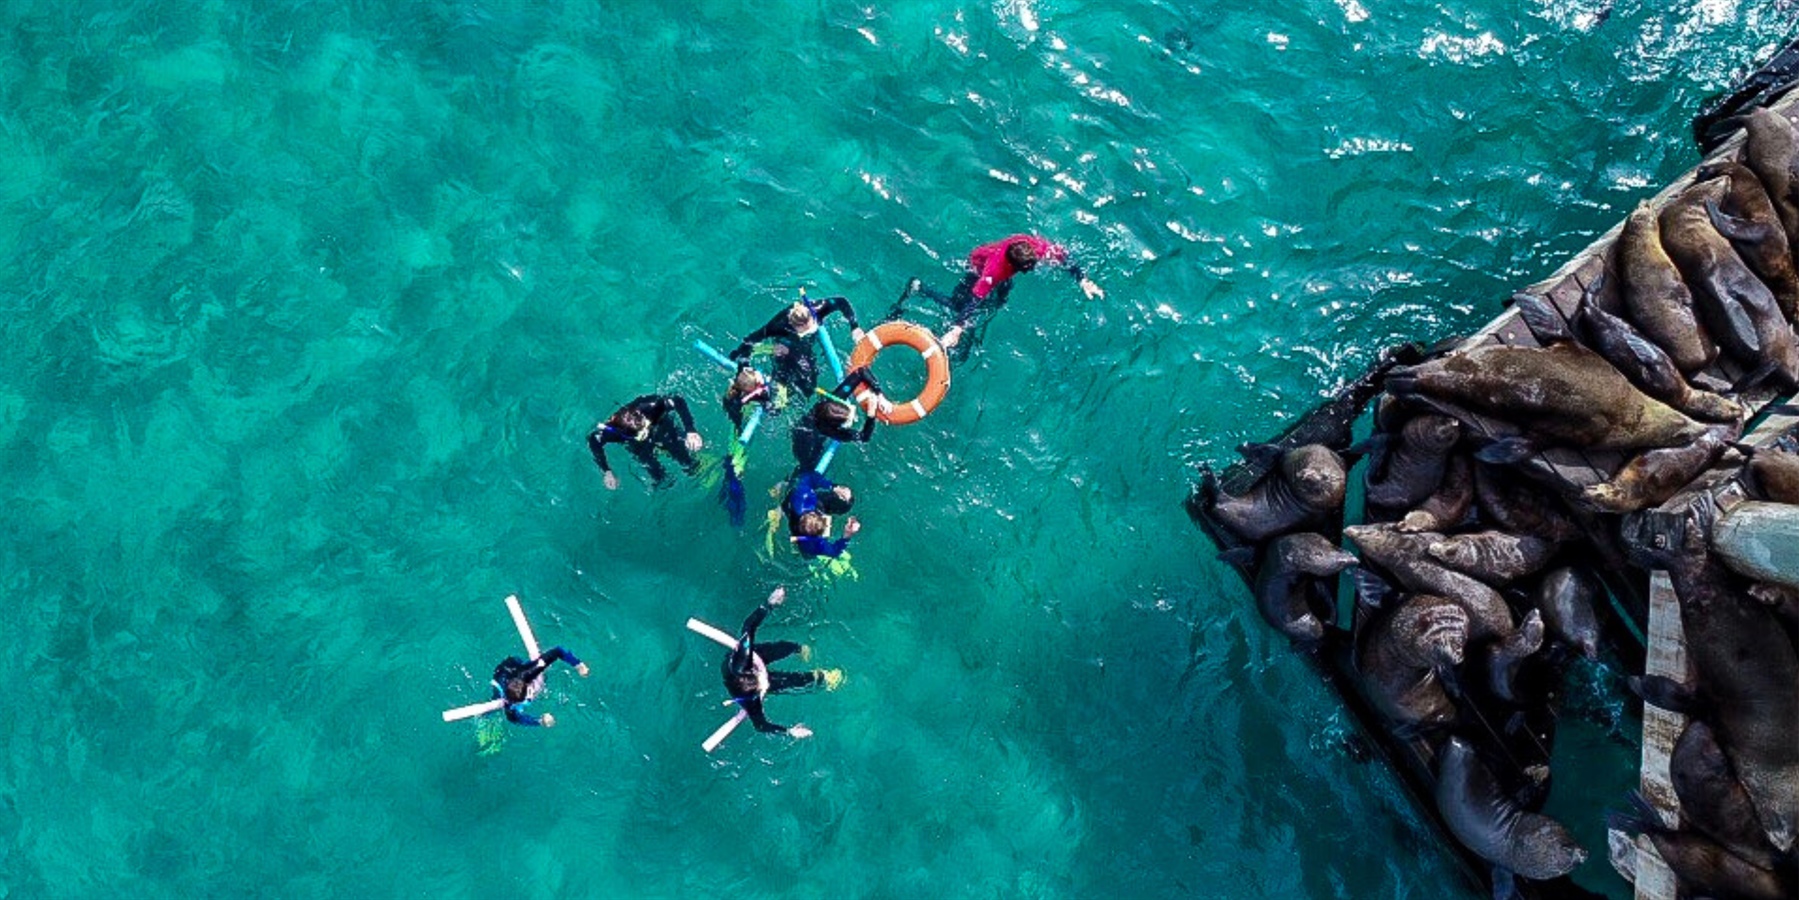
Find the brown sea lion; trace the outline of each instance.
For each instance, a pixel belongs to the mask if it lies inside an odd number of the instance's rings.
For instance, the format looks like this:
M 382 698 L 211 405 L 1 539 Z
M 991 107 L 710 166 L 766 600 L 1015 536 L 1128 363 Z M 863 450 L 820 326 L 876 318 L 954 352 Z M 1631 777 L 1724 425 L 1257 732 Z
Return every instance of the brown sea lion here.
M 1767 294 L 1767 287 L 1754 277 L 1723 236 L 1712 226 L 1706 204 L 1717 197 L 1716 182 L 1708 182 L 1685 189 L 1664 207 L 1659 216 L 1663 245 L 1693 295 L 1694 308 L 1722 350 L 1742 362 L 1757 361 L 1762 349 L 1742 296 L 1758 290 Z
M 1326 514 L 1342 506 L 1347 480 L 1342 458 L 1324 445 L 1312 444 L 1294 448 L 1280 455 L 1278 463 L 1243 496 L 1229 496 L 1218 491 L 1215 477 L 1207 470 L 1203 490 L 1213 499 L 1212 514 L 1228 528 L 1246 541 L 1256 542 L 1312 524 L 1321 523 Z
M 1471 624 L 1471 638 L 1482 642 L 1511 635 L 1515 626 L 1510 609 L 1495 589 L 1479 580 L 1448 568 L 1431 559 L 1425 550 L 1431 542 L 1442 540 L 1442 535 L 1434 533 L 1407 534 L 1396 530 L 1392 525 L 1356 525 L 1347 527 L 1342 532 L 1361 552 L 1365 559 L 1391 574 L 1408 589 L 1441 597 L 1457 603 L 1467 610 Z
M 1426 552 L 1435 560 L 1457 571 L 1473 576 L 1494 586 L 1503 586 L 1515 580 L 1540 570 L 1555 553 L 1557 545 L 1541 538 L 1495 530 L 1442 537 L 1426 545 Z
M 1461 843 L 1486 860 L 1526 878 L 1544 880 L 1568 874 L 1588 856 L 1565 827 L 1553 819 L 1522 808 L 1502 786 L 1465 740 L 1454 736 L 1445 743 L 1438 756 L 1436 805 L 1450 831 Z
M 1734 854 L 1761 868 L 1773 868 L 1776 864 L 1776 851 L 1760 828 L 1754 805 L 1709 726 L 1701 720 L 1691 720 L 1674 746 L 1669 759 L 1670 780 L 1680 804 L 1681 817 L 1687 825 L 1709 836 Z
M 1396 526 L 1399 531 L 1410 533 L 1444 531 L 1457 527 L 1467 518 L 1474 501 L 1473 463 L 1466 454 L 1455 454 L 1448 459 L 1439 488 L 1415 509 L 1407 513 Z
M 1413 594 L 1403 600 L 1390 611 L 1371 620 L 1357 650 L 1356 665 L 1370 700 L 1394 725 L 1402 729 L 1436 728 L 1453 724 L 1458 709 L 1443 685 L 1464 658 L 1470 624 L 1465 609 L 1449 600 L 1424 594 Z
M 1791 321 L 1799 307 L 1799 268 L 1795 264 L 1787 234 L 1778 212 L 1761 182 L 1750 169 L 1738 162 L 1725 160 L 1700 167 L 1695 178 L 1701 182 L 1721 177 L 1725 179 L 1726 187 L 1718 203 L 1707 208 L 1714 227 L 1728 239 L 1747 265 L 1772 291 L 1785 317 Z
M 1598 591 L 1591 577 L 1572 567 L 1559 567 L 1545 575 L 1531 596 L 1532 608 L 1541 613 L 1548 639 L 1573 648 L 1588 659 L 1597 659 L 1600 627 L 1593 605 Z
M 1771 502 L 1794 504 L 1799 504 L 1799 454 L 1779 449 L 1759 449 L 1754 451 L 1748 467 L 1749 485 L 1761 498 Z
M 1788 117 L 1764 108 L 1758 108 L 1749 112 L 1746 123 L 1746 138 L 1743 149 L 1743 163 L 1758 177 L 1778 212 L 1791 244 L 1799 245 L 1799 132 Z
M 1624 449 L 1669 446 L 1689 441 L 1703 430 L 1703 426 L 1672 408 L 1643 394 L 1598 354 L 1571 342 L 1540 349 L 1489 343 L 1412 366 L 1391 369 L 1386 388 L 1397 396 L 1419 395 L 1437 398 L 1503 419 L 1541 440 L 1578 447 Z
M 1602 275 L 1587 285 L 1570 324 L 1564 323 L 1560 312 L 1544 297 L 1523 291 L 1514 296 L 1514 305 L 1534 335 L 1545 345 L 1563 341 L 1576 341 L 1595 351 L 1646 394 L 1696 418 L 1711 421 L 1734 421 L 1743 416 L 1742 406 L 1724 396 L 1694 387 L 1664 350 L 1637 331 L 1628 321 L 1603 309 L 1594 299 L 1608 280 Z
M 1379 473 L 1372 464 L 1368 470 L 1366 498 L 1368 503 L 1394 510 L 1409 509 L 1429 496 L 1441 482 L 1448 454 L 1460 437 L 1460 423 L 1450 416 L 1426 413 L 1416 416 L 1406 422 L 1396 435 L 1387 435 Z
M 1254 590 L 1259 611 L 1270 625 L 1297 642 L 1314 642 L 1323 638 L 1325 626 L 1313 612 L 1309 597 L 1314 582 L 1318 579 L 1336 575 L 1358 562 L 1356 557 L 1320 535 L 1313 533 L 1295 533 L 1281 536 L 1270 543 L 1261 566 L 1258 570 Z
M 1604 512 L 1626 513 L 1661 504 L 1672 497 L 1718 459 L 1742 431 L 1739 423 L 1712 425 L 1689 445 L 1647 450 L 1633 457 L 1609 481 L 1584 488 L 1581 500 Z
M 1639 532 L 1633 542 L 1652 566 L 1667 569 L 1679 604 L 1691 667 L 1697 682 L 1692 688 L 1755 806 L 1763 830 L 1777 850 L 1790 850 L 1799 834 L 1799 722 L 1799 655 L 1772 609 L 1738 593 L 1721 563 L 1708 552 L 1707 524 L 1701 515 L 1690 512 L 1672 540 L 1649 534 L 1649 522 L 1625 520 Z
M 1691 375 L 1704 369 L 1715 360 L 1718 350 L 1696 313 L 1690 291 L 1663 247 L 1657 214 L 1645 203 L 1639 205 L 1626 220 L 1616 244 L 1618 269 L 1623 307 L 1630 321 L 1672 358 L 1683 374 Z
M 1650 829 L 1645 832 L 1658 854 L 1676 876 L 1684 897 L 1705 898 L 1729 898 L 1733 900 L 1794 900 L 1790 880 L 1742 859 L 1710 838 L 1695 831 L 1673 831 Z

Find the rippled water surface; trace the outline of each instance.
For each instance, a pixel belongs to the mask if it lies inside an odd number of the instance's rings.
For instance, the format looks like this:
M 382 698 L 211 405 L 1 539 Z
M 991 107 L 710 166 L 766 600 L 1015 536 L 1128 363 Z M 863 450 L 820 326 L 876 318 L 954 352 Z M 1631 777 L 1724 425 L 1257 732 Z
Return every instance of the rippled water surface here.
M 1512 289 L 1544 276 L 1696 159 L 1686 124 L 1702 99 L 1792 35 L 1790 2 L 1127 3 L 311 2 L 17 2 L 0 10 L 0 455 L 6 475 L 0 661 L 12 698 L 0 708 L 0 897 L 636 896 L 1407 898 L 1461 896 L 1466 883 L 1385 773 L 1344 749 L 1352 727 L 1310 668 L 1269 631 L 1179 506 L 1200 461 L 1227 462 L 1237 442 L 1271 436 L 1395 342 L 1477 328 Z M 693 397 L 707 438 L 720 443 L 719 376 L 689 346 L 696 337 L 727 345 L 805 287 L 849 296 L 874 319 L 912 274 L 947 288 L 970 245 L 1023 229 L 1064 241 L 1109 293 L 1094 304 L 1054 272 L 1025 278 L 935 417 L 843 453 L 832 472 L 862 492 L 854 578 L 819 584 L 763 543 L 766 492 L 784 472 L 781 424 L 751 452 L 751 526 L 733 531 L 704 483 L 605 492 L 582 443 L 591 422 L 636 393 L 674 389 Z M 730 628 L 777 582 L 794 593 L 763 634 L 811 643 L 814 661 L 849 673 L 842 691 L 774 698 L 770 713 L 817 730 L 803 743 L 741 732 L 710 758 L 697 745 L 722 717 L 715 648 L 681 627 L 690 614 Z M 594 678 L 551 677 L 554 730 L 511 731 L 500 753 L 479 756 L 473 724 L 444 725 L 437 711 L 485 698 L 487 670 L 518 645 L 501 598 L 521 595 L 542 636 L 591 660 Z

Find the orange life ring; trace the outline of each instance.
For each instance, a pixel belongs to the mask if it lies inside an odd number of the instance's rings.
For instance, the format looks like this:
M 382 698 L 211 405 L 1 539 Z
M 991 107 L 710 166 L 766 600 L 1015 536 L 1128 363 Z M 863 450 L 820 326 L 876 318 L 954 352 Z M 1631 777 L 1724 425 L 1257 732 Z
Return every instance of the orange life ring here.
M 879 420 L 891 425 L 915 424 L 933 411 L 946 395 L 950 386 L 950 369 L 946 355 L 933 333 L 925 327 L 905 321 L 891 321 L 880 324 L 866 333 L 853 349 L 850 359 L 850 368 L 860 368 L 869 365 L 880 352 L 888 346 L 903 345 L 918 351 L 924 359 L 927 369 L 926 385 L 918 396 L 903 403 L 894 400 L 890 411 L 874 413 Z

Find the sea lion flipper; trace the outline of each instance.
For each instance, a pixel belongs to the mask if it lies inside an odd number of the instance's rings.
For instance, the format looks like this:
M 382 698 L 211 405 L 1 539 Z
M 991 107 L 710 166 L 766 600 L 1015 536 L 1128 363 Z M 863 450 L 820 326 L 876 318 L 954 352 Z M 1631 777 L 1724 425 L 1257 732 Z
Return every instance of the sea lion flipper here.
M 1490 442 L 1475 453 L 1475 457 L 1482 462 L 1498 465 L 1515 464 L 1527 458 L 1537 450 L 1529 439 L 1521 436 L 1511 436 Z
M 1251 466 L 1264 471 L 1273 469 L 1279 462 L 1284 452 L 1277 444 L 1261 442 L 1249 442 L 1238 446 L 1238 451 Z
M 1492 875 L 1492 895 L 1495 900 L 1524 900 L 1523 894 L 1519 890 L 1514 873 L 1505 866 L 1494 865 Z
M 1512 302 L 1532 334 L 1544 345 L 1575 340 L 1574 336 L 1558 310 L 1544 297 L 1528 292 L 1518 292 L 1513 295 Z
M 1379 575 L 1364 567 L 1359 566 L 1353 569 L 1352 579 L 1354 583 L 1357 603 L 1365 608 L 1372 610 L 1382 608 L 1386 601 L 1393 593 L 1393 586 Z
M 1698 703 L 1692 688 L 1665 676 L 1655 675 L 1631 676 L 1627 682 L 1632 691 L 1646 702 L 1671 712 L 1690 715 L 1697 711 Z
M 1715 198 L 1706 202 L 1705 207 L 1713 227 L 1729 240 L 1746 243 L 1758 243 L 1768 239 L 1776 227 L 1773 223 L 1759 221 L 1732 215 L 1723 211 Z

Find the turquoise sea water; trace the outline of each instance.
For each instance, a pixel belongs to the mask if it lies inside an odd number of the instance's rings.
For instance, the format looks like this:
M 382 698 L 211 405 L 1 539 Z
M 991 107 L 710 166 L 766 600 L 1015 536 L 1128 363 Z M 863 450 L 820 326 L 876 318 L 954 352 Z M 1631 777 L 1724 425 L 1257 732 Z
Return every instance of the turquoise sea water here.
M 1271 436 L 1396 341 L 1469 331 L 1695 160 L 1686 124 L 1701 100 L 1792 35 L 1792 3 L 1690 2 L 912 3 L 12 2 L 0 9 L 0 461 L 6 474 L 0 652 L 0 897 L 692 897 L 1446 897 L 1469 889 L 1387 774 L 1343 749 L 1351 726 L 1314 673 L 1269 630 L 1179 506 L 1200 461 L 1228 462 L 1235 443 Z M 936 416 L 842 453 L 832 473 L 861 491 L 856 580 L 812 584 L 786 552 L 767 557 L 759 524 L 786 450 L 779 427 L 752 449 L 750 528 L 734 532 L 704 485 L 603 490 L 582 441 L 595 419 L 642 391 L 686 392 L 714 449 L 724 434 L 717 374 L 688 347 L 696 337 L 727 345 L 795 295 L 845 293 L 873 320 L 914 273 L 947 288 L 971 245 L 1023 229 L 1065 241 L 1109 293 L 1093 304 L 1053 272 L 1024 278 Z M 743 730 L 709 758 L 698 744 L 723 718 L 716 648 L 681 627 L 690 614 L 731 629 L 778 582 L 794 593 L 763 636 L 803 640 L 850 677 L 842 691 L 773 698 L 770 714 L 817 730 L 799 743 Z M 439 710 L 485 699 L 488 670 L 518 645 L 501 600 L 519 593 L 541 636 L 591 660 L 595 677 L 550 676 L 554 730 L 511 730 L 501 753 L 478 756 L 473 723 L 442 724 Z

